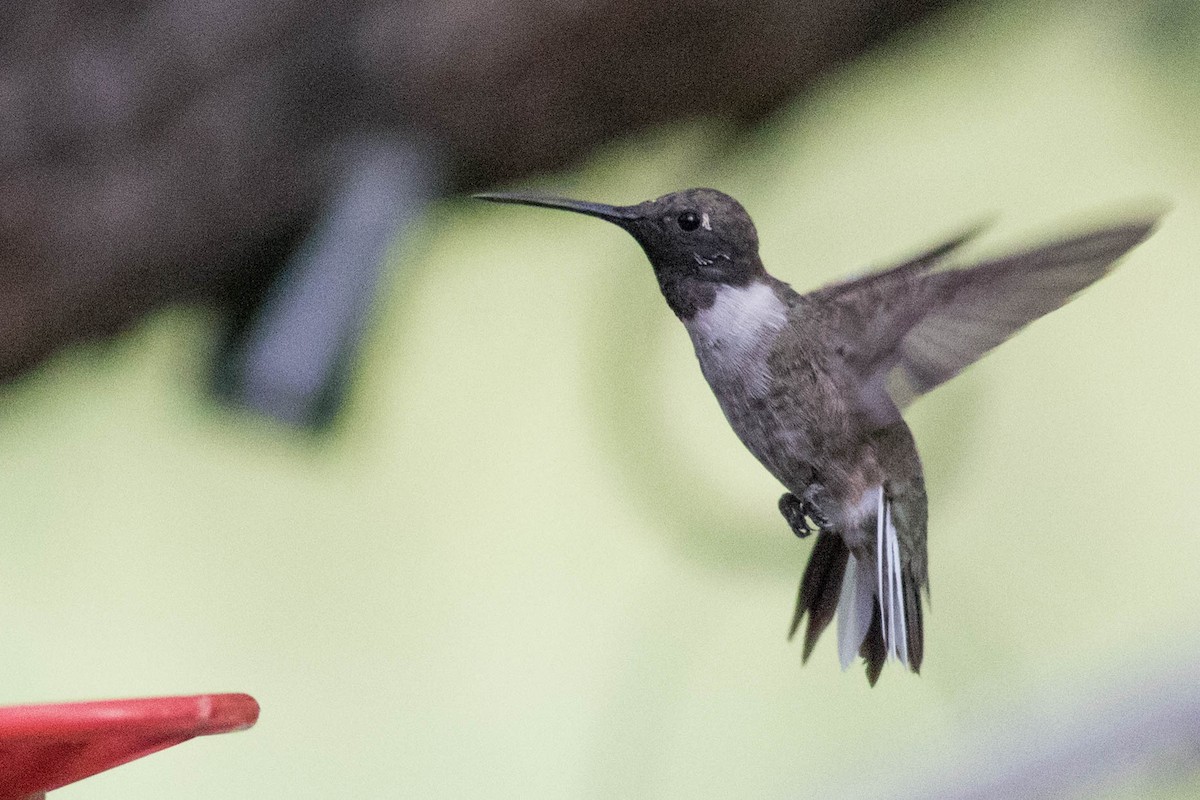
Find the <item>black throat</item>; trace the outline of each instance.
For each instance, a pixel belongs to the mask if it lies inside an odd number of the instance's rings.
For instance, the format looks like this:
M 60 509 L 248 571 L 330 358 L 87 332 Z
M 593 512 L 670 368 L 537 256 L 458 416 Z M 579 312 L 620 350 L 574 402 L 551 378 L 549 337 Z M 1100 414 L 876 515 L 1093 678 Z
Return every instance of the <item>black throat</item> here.
M 694 263 L 682 265 L 660 265 L 651 255 L 651 262 L 662 293 L 668 305 L 680 320 L 690 320 L 697 313 L 712 306 L 715 301 L 717 290 L 722 286 L 745 287 L 767 274 L 756 255 L 731 258 L 721 255 L 711 258 L 693 257 Z
M 680 320 L 689 320 L 698 312 L 712 306 L 715 301 L 718 284 L 694 276 L 666 273 L 659 273 L 657 276 L 662 293 L 668 305 Z

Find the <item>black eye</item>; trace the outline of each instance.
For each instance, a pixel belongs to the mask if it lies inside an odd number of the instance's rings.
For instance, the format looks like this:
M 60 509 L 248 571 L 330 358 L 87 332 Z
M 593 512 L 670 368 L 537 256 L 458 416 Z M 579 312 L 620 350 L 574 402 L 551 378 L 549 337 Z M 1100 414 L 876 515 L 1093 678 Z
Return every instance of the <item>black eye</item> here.
M 701 223 L 700 217 L 694 211 L 685 211 L 678 216 L 677 220 L 678 224 L 682 230 L 691 232 L 696 229 Z

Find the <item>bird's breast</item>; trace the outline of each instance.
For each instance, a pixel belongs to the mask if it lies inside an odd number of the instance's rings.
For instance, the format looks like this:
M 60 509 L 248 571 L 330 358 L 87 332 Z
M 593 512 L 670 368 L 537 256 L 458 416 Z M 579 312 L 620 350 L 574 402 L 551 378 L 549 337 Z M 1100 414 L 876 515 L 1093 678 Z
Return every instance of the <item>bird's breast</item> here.
M 771 286 L 757 281 L 743 287 L 722 285 L 717 288 L 713 303 L 685 321 L 704 375 L 724 406 L 728 401 L 749 400 L 763 397 L 769 389 L 770 375 L 768 360 L 775 338 L 787 323 L 787 307 L 776 295 Z
M 786 486 L 801 491 L 811 473 L 812 443 L 800 396 L 780 398 L 778 390 L 781 377 L 772 374 L 772 357 L 778 338 L 789 324 L 789 308 L 770 285 L 758 281 L 746 287 L 720 286 L 713 303 L 685 321 L 702 370 L 733 430 L 756 458 Z

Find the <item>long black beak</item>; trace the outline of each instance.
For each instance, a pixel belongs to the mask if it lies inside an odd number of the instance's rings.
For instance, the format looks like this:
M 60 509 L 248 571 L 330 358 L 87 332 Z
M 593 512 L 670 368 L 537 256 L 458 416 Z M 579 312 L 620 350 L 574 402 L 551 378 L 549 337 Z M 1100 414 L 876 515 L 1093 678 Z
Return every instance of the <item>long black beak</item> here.
M 516 192 L 501 192 L 476 194 L 473 198 L 502 203 L 519 204 L 565 210 L 596 217 L 612 222 L 624 228 L 628 228 L 630 223 L 640 218 L 632 207 L 624 207 L 569 199 Z

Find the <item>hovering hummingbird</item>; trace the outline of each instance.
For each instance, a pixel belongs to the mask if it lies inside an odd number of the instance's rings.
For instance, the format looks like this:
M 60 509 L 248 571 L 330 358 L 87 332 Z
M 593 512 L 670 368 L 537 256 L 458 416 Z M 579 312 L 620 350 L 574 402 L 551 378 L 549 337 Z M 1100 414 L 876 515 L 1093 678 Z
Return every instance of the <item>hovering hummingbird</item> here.
M 612 222 L 632 235 L 647 255 L 667 304 L 688 330 L 702 371 L 732 428 L 747 448 L 786 488 L 778 507 L 797 537 L 820 531 L 801 582 L 790 638 L 808 615 L 802 657 L 806 662 L 823 630 L 837 617 L 839 657 L 844 670 L 860 654 L 872 686 L 889 658 L 918 673 L 923 655 L 922 589 L 928 599 L 927 498 L 918 451 L 900 412 L 909 402 L 946 381 L 1033 320 L 1057 308 L 1110 271 L 1115 261 L 1150 235 L 1156 218 L 1137 219 L 967 267 L 935 269 L 977 232 L 967 232 L 894 267 L 802 294 L 767 273 L 759 257 L 757 231 L 745 209 L 732 197 L 709 188 L 683 190 L 632 206 L 616 206 L 520 193 L 480 194 L 479 199 L 576 211 Z

